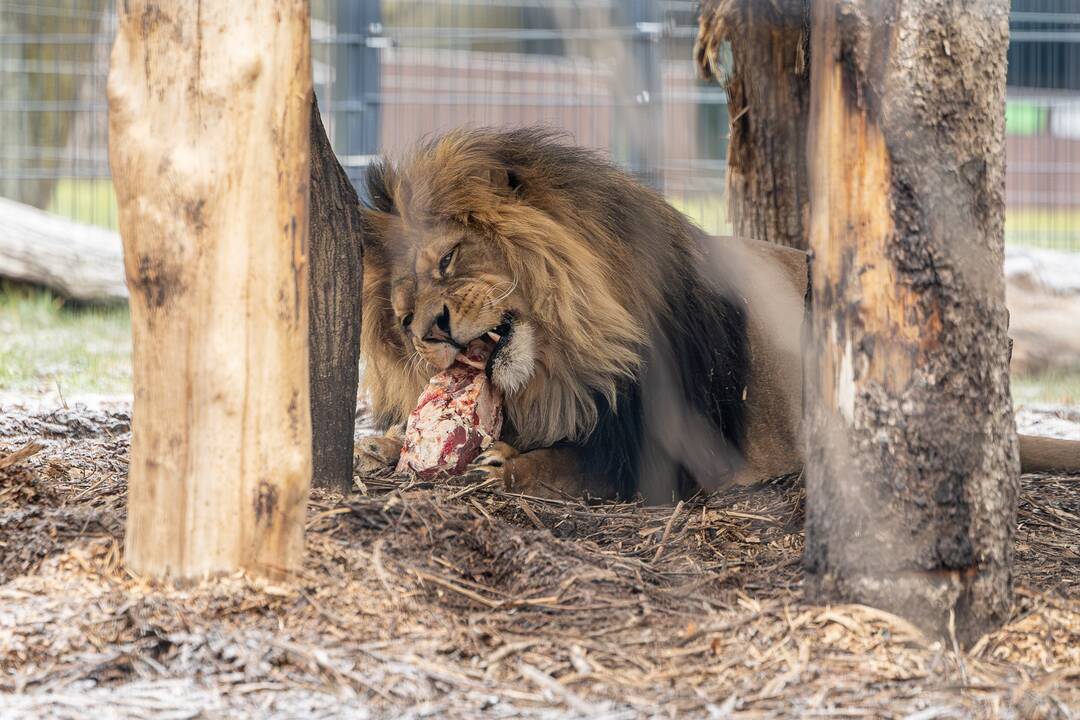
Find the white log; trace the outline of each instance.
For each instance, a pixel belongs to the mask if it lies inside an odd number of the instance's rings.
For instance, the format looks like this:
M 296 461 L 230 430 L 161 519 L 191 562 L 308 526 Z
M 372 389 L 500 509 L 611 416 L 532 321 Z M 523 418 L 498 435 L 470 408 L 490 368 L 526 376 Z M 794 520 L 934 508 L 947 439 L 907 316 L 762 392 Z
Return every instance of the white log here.
M 118 233 L 101 228 L 73 221 L 12 200 L 0 198 L 0 277 L 47 287 L 63 297 L 91 303 L 113 303 L 126 301 L 128 294 L 124 281 L 121 242 Z

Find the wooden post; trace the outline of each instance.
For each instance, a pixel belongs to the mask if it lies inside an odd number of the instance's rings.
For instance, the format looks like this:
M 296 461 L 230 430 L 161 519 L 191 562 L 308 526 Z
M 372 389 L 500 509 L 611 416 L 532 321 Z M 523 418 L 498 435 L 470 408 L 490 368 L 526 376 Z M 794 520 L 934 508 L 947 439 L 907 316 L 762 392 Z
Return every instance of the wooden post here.
M 807 124 L 809 115 L 809 0 L 705 0 L 701 6 L 698 37 L 695 53 L 702 76 L 719 79 L 727 91 L 730 134 L 727 155 L 727 193 L 734 235 L 802 249 L 807 249 L 809 204 L 806 153 Z M 731 73 L 722 72 L 722 48 L 725 41 L 731 52 Z
M 308 146 L 311 91 L 309 12 L 307 0 L 202 0 L 198 3 L 127 0 L 119 4 L 119 24 L 109 75 L 110 160 L 117 196 L 133 328 L 134 402 L 126 543 L 127 564 L 136 572 L 158 576 L 193 577 L 241 569 L 278 579 L 300 565 L 311 460 L 308 360 Z
M 352 486 L 354 421 L 357 401 L 361 319 L 362 257 L 362 236 L 360 206 L 356 192 L 334 153 L 321 120 L 317 104 L 313 97 L 310 126 L 311 147 L 310 304 L 311 411 L 313 438 L 313 484 L 347 492 Z
M 1012 542 L 1018 486 L 1017 442 L 1009 392 L 1003 265 L 1005 55 L 1008 42 L 1008 0 L 892 0 L 815 0 L 812 23 L 812 90 L 810 132 L 812 303 L 806 369 L 807 496 L 806 589 L 811 601 L 858 601 L 902 613 L 934 632 L 954 631 L 963 643 L 1007 618 L 1011 600 Z

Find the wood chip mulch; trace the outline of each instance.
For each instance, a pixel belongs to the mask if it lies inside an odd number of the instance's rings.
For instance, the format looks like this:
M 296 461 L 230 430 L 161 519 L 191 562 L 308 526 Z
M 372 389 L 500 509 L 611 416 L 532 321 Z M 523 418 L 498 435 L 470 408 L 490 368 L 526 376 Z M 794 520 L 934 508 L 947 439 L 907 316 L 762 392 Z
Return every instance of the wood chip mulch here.
M 434 717 L 442 718 L 701 717 L 1069 718 L 1080 715 L 1080 477 L 1024 476 L 1017 537 L 1016 602 L 1010 622 L 965 652 L 926 637 L 904 619 L 864 606 L 812 606 L 801 601 L 802 491 L 797 477 L 666 506 L 534 499 L 461 482 L 417 483 L 398 478 L 358 478 L 357 490 L 345 497 L 315 490 L 309 506 L 307 560 L 293 583 L 274 585 L 239 576 L 174 586 L 134 577 L 123 568 L 124 491 L 129 439 L 124 412 L 7 419 L 0 429 L 0 706 L 1 718 Z

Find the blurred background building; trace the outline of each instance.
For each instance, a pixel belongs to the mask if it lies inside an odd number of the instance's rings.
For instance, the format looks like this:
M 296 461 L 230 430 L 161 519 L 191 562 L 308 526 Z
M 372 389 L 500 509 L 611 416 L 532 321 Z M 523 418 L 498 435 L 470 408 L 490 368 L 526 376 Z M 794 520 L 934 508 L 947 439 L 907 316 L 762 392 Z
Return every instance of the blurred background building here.
M 710 232 L 725 231 L 724 172 L 727 127 L 726 98 L 720 86 L 697 80 L 692 58 L 698 4 L 692 0 L 312 0 L 312 41 L 315 87 L 334 147 L 351 177 L 358 182 L 374 155 L 401 150 L 423 136 L 457 126 L 544 124 L 564 129 L 577 143 L 602 149 L 660 191 Z M 115 228 L 116 216 L 108 169 L 106 81 L 109 48 L 115 25 L 114 0 L 0 0 L 0 195 L 84 222 Z M 1007 242 L 1080 251 L 1080 4 L 1076 0 L 1013 0 L 1007 118 Z

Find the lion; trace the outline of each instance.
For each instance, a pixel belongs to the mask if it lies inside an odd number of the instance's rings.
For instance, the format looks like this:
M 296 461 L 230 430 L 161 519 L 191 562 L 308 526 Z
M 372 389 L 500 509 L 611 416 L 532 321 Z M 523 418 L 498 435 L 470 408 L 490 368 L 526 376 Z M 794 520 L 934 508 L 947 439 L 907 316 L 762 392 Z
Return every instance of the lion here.
M 595 152 L 568 144 L 554 131 L 530 128 L 510 130 L 458 130 L 423 143 L 397 163 L 382 161 L 369 168 L 365 209 L 362 340 L 364 382 L 381 435 L 360 441 L 356 456 L 361 470 L 392 466 L 400 453 L 402 426 L 431 375 L 451 365 L 461 349 L 482 336 L 497 338 L 484 372 L 504 397 L 504 436 L 476 460 L 469 474 L 502 482 L 513 491 L 540 496 L 643 497 L 657 503 L 731 483 L 749 483 L 801 470 L 802 328 L 809 282 L 806 253 L 765 243 L 708 236 L 662 197 Z M 1040 461 L 1080 467 L 1080 445 L 1056 442 Z M 1032 441 L 1023 438 L 1020 451 L 1032 457 Z

